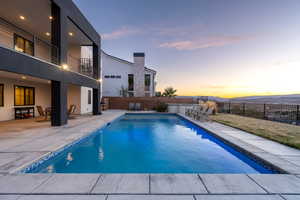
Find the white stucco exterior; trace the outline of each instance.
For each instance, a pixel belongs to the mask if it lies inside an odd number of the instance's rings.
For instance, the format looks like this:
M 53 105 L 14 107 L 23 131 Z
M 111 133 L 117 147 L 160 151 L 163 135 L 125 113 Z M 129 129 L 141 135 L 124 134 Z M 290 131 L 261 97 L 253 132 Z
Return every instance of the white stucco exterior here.
M 44 109 L 50 107 L 51 107 L 51 84 L 47 80 L 39 81 L 39 82 L 27 80 L 20 79 L 6 78 L 2 76 L 0 79 L 0 84 L 3 84 L 4 88 L 4 106 L 0 106 L 0 121 L 6 121 L 15 119 L 14 108 L 19 107 L 34 107 L 35 111 L 35 117 L 39 116 L 38 110 L 37 110 L 36 106 L 40 106 Z M 68 109 L 73 103 L 76 107 L 75 114 L 83 114 L 92 113 L 93 94 L 92 88 L 82 87 L 75 85 L 69 85 L 67 93 Z M 26 106 L 14 106 L 14 88 L 16 85 L 19 86 L 33 87 L 35 91 L 35 104 Z M 90 103 L 89 100 L 89 92 L 90 90 Z
M 27 81 L 22 79 L 18 80 L 6 78 L 1 77 L 0 83 L 4 85 L 4 105 L 2 108 L 0 105 L 0 121 L 4 121 L 11 120 L 15 118 L 14 113 L 14 108 L 17 107 L 23 107 L 21 106 L 14 106 L 14 86 L 17 85 L 30 87 L 34 87 L 35 89 L 35 105 L 31 106 L 22 106 L 25 107 L 34 107 L 38 105 L 42 106 L 43 108 L 50 107 L 51 105 L 51 89 L 50 84 L 44 83 Z M 39 116 L 37 109 L 35 107 L 35 116 Z
M 102 51 L 101 55 L 102 69 L 102 96 L 110 96 L 114 97 L 121 96 L 120 92 L 122 87 L 128 89 L 128 74 L 134 74 L 134 90 L 133 92 L 134 96 L 155 96 L 155 81 L 156 71 L 145 67 L 144 57 L 140 57 L 134 58 L 134 62 L 131 62 L 109 55 Z M 150 74 L 150 91 L 145 91 L 145 74 Z

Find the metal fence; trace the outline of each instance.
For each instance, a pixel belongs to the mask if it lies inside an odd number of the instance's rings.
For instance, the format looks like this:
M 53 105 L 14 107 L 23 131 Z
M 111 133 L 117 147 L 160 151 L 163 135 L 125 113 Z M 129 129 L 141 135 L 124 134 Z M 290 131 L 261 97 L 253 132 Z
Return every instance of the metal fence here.
M 248 103 L 226 102 L 218 102 L 218 112 L 223 113 L 227 113 L 240 115 L 250 117 L 261 119 L 276 121 L 293 124 L 300 125 L 300 105 L 282 104 L 266 104 Z

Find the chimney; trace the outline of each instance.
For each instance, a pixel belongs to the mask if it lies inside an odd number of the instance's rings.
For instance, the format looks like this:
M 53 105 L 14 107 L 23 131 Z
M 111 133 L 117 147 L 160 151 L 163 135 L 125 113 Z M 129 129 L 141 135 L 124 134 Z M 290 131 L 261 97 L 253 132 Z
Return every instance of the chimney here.
M 138 52 L 140 53 L 135 53 L 133 54 L 134 60 L 134 86 L 135 96 L 137 97 L 141 97 L 145 96 L 145 53 Z

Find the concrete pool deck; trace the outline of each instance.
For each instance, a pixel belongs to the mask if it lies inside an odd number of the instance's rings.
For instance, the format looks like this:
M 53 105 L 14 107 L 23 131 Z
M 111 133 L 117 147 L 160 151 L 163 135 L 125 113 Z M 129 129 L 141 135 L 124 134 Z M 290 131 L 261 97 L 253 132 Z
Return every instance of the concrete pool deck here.
M 16 172 L 27 165 L 66 145 L 87 135 L 93 131 L 122 115 L 126 111 L 108 111 L 99 116 L 92 116 L 71 122 L 68 126 L 54 128 L 48 127 L 24 130 L 17 133 L 0 133 L 0 199 L 15 200 L 38 200 L 42 199 L 61 200 L 69 200 L 73 199 L 80 200 L 90 199 L 105 200 L 202 200 L 213 200 L 217 199 L 232 200 L 243 199 L 248 200 L 252 199 L 261 200 L 300 200 L 300 151 L 285 146 L 233 128 L 212 122 L 201 122 L 193 121 L 229 143 L 239 148 L 239 150 L 246 151 L 264 161 L 289 174 L 21 174 Z

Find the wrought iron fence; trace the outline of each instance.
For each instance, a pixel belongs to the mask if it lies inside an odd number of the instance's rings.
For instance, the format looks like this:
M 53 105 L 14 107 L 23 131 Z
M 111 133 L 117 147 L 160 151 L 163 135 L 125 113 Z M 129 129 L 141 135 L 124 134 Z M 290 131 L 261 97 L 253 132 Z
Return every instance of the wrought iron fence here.
M 267 120 L 276 121 L 298 125 L 300 125 L 300 105 L 282 104 L 263 104 L 251 103 L 229 102 L 217 102 L 218 106 L 218 111 L 221 113 L 227 113 L 240 115 L 250 117 Z

